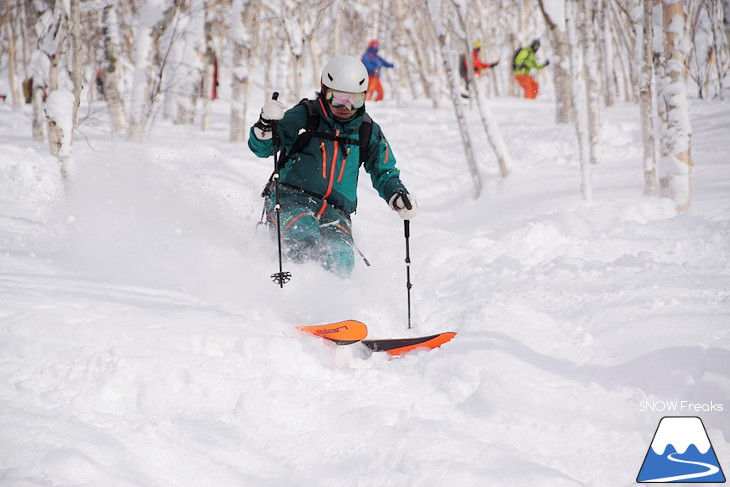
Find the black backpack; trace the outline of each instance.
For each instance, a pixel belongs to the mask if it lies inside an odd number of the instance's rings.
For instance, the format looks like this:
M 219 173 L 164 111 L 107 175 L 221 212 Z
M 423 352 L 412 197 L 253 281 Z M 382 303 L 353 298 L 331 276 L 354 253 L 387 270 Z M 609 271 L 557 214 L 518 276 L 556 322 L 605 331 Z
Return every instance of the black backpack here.
M 512 64 L 513 71 L 522 68 L 524 63 L 517 64 L 516 61 L 518 54 L 524 49 L 520 47 L 515 50 L 513 57 Z
M 317 101 L 304 98 L 297 105 L 304 105 L 307 110 L 307 119 L 304 129 L 298 136 L 289 152 L 282 148 L 277 161 L 277 170 L 273 173 L 263 191 L 262 196 L 267 197 L 273 190 L 274 186 L 273 177 L 275 173 L 281 170 L 292 157 L 295 154 L 302 151 L 307 145 L 313 137 L 333 141 L 335 140 L 341 143 L 359 146 L 359 151 L 360 157 L 359 161 L 360 165 L 364 164 L 372 131 L 372 120 L 369 114 L 365 113 L 358 133 L 358 140 L 347 137 L 337 136 L 330 132 L 321 132 L 317 130 L 319 126 L 320 117 L 315 108 Z
M 459 58 L 459 73 L 462 78 L 466 78 L 468 74 L 467 65 L 466 55 L 465 54 L 461 54 Z

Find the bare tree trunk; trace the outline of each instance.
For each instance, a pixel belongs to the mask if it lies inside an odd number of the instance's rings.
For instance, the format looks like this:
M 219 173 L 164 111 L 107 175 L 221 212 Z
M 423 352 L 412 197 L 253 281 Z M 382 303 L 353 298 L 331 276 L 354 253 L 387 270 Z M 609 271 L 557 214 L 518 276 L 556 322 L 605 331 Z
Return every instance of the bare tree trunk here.
M 128 136 L 130 140 L 138 142 L 144 138 L 145 128 L 152 112 L 152 108 L 156 94 L 152 87 L 157 81 L 153 77 L 158 75 L 165 65 L 155 65 L 154 60 L 157 41 L 160 36 L 160 32 L 165 32 L 174 15 L 174 7 L 164 12 L 155 9 L 154 4 L 149 4 L 144 16 L 137 19 L 134 35 L 132 86 L 130 96 L 128 124 Z
M 690 207 L 692 162 L 691 153 L 691 128 L 687 93 L 686 66 L 687 54 L 684 45 L 688 43 L 687 34 L 687 14 L 682 0 L 663 0 L 664 49 L 667 83 L 662 95 L 667 107 L 667 117 L 666 124 L 663 128 L 666 134 L 667 150 L 661 157 L 662 173 L 660 177 L 662 195 L 674 199 L 678 211 L 685 211 Z
M 428 47 L 425 47 L 423 42 L 421 42 L 418 35 L 413 32 L 413 25 L 409 22 L 405 22 L 407 7 L 403 5 L 403 0 L 396 0 L 396 11 L 397 19 L 402 30 L 406 35 L 413 54 L 416 60 L 409 68 L 409 71 L 414 73 L 418 78 L 427 98 L 431 100 L 433 108 L 437 108 L 440 95 L 438 88 L 438 83 L 434 82 L 436 77 L 433 73 L 429 73 L 430 64 L 428 56 L 424 50 L 428 51 Z M 428 26 L 424 24 L 423 28 L 428 30 L 429 34 L 432 34 Z
M 211 106 L 215 79 L 214 78 L 216 59 L 216 55 L 212 39 L 210 7 L 208 1 L 204 5 L 205 16 L 204 25 L 205 53 L 202 72 L 202 82 L 201 95 L 202 101 L 201 126 L 201 131 L 207 132 L 210 126 Z
M 123 71 L 119 48 L 120 36 L 117 12 L 117 8 L 113 2 L 105 7 L 102 13 L 104 54 L 105 62 L 105 68 L 103 85 L 104 89 L 104 97 L 107 103 L 112 133 L 123 134 L 127 129 L 127 117 L 121 91 L 122 75 Z
M 600 0 L 599 26 L 600 35 L 598 40 L 600 48 L 601 66 L 601 76 L 603 80 L 603 94 L 604 106 L 610 107 L 615 104 L 616 94 L 616 79 L 612 65 L 614 56 L 613 48 L 612 35 L 608 19 L 609 15 L 607 0 Z
M 73 105 L 74 99 L 72 94 L 65 90 L 55 90 L 50 93 L 46 105 L 46 117 L 48 121 L 49 133 L 49 140 L 51 153 L 57 157 L 59 165 L 60 174 L 64 183 L 67 185 L 70 173 L 72 138 L 73 129 L 72 110 L 67 109 Z
M 630 31 L 627 27 L 627 23 L 621 20 L 620 8 L 616 2 L 609 2 L 607 11 L 613 23 L 613 30 L 616 34 L 615 39 L 620 42 L 617 52 L 616 62 L 622 63 L 620 69 L 615 71 L 620 73 L 622 81 L 623 99 L 627 101 L 635 102 L 637 97 L 634 87 L 638 85 L 638 77 L 635 73 L 634 64 L 632 61 L 634 58 L 632 46 L 635 44 L 629 35 Z
M 551 66 L 555 88 L 556 104 L 556 123 L 570 123 L 575 122 L 573 100 L 571 92 L 570 72 L 569 68 L 570 50 L 567 36 L 565 31 L 561 30 L 556 19 L 551 19 L 543 4 L 544 0 L 539 0 L 538 3 L 551 35 L 554 51 L 560 61 Z
M 653 52 L 652 48 L 653 38 L 653 24 L 652 13 L 654 0 L 643 0 L 643 12 L 642 31 L 643 29 L 640 86 L 639 90 L 640 98 L 640 113 L 642 124 L 643 148 L 643 167 L 644 181 L 643 192 L 644 196 L 657 196 L 656 146 L 654 137 L 653 82 Z
M 233 47 L 233 54 L 231 72 L 231 103 L 229 137 L 230 142 L 244 142 L 247 136 L 245 118 L 247 103 L 246 88 L 249 82 L 250 66 L 246 65 L 250 60 L 251 33 L 250 29 L 253 11 L 252 7 L 242 5 L 244 0 L 234 0 L 233 11 L 242 13 L 233 17 L 229 30 Z M 245 11 L 241 12 L 244 7 Z
M 570 79 L 573 96 L 573 103 L 576 108 L 575 125 L 579 151 L 581 174 L 581 192 L 584 200 L 592 200 L 592 193 L 589 148 L 589 139 L 587 125 L 587 105 L 581 99 L 581 83 L 585 82 L 581 76 L 582 69 L 580 55 L 580 50 L 576 34 L 576 21 L 578 17 L 577 13 L 579 8 L 578 0 L 568 0 L 565 5 L 566 23 L 566 29 L 571 53 L 570 60 L 571 74 Z
M 723 9 L 723 2 L 712 2 L 710 9 L 712 13 L 712 27 L 713 39 L 715 47 L 716 57 L 716 68 L 718 81 L 717 90 L 717 95 L 721 100 L 725 99 L 724 90 L 725 92 L 725 77 L 728 71 L 728 39 L 723 33 L 723 23 L 726 21 Z
M 31 87 L 32 105 L 32 137 L 35 142 L 42 142 L 44 139 L 44 124 L 43 103 L 44 91 L 42 87 Z
M 473 63 L 467 62 L 468 78 L 473 91 L 476 95 L 477 103 L 482 123 L 487 139 L 497 158 L 501 176 L 506 177 L 509 173 L 509 155 L 497 122 L 496 121 L 489 108 L 482 84 L 475 82 L 473 70 Z M 466 45 L 469 46 L 470 31 L 466 17 L 466 12 L 462 9 L 457 8 L 459 22 L 459 26 L 467 35 Z
M 430 18 L 436 32 L 436 36 L 440 49 L 441 58 L 448 83 L 451 100 L 453 105 L 460 131 L 461 138 L 465 153 L 467 163 L 474 187 L 474 197 L 479 198 L 482 189 L 481 178 L 479 173 L 473 148 L 469 132 L 459 87 L 460 82 L 450 62 L 453 51 L 447 42 L 445 29 L 442 23 L 442 18 L 436 13 L 439 13 L 440 0 L 428 0 Z
M 51 49 L 53 49 L 48 55 L 50 59 L 50 63 L 48 75 L 48 83 L 49 99 L 59 90 L 59 67 L 67 34 L 67 26 L 68 20 L 63 4 L 59 2 L 54 9 L 54 21 L 51 27 L 54 37 L 55 43 Z M 57 120 L 57 115 L 52 113 L 50 115 L 46 108 L 46 116 L 48 124 L 48 136 L 49 150 L 52 155 L 58 158 L 62 177 L 65 183 L 67 176 L 64 154 L 64 144 L 67 144 L 68 139 L 64 140 L 63 125 L 61 120 Z M 64 98 L 60 98 L 58 103 L 61 103 Z M 60 114 L 63 110 L 55 110 Z
M 595 19 L 597 12 L 594 0 L 584 0 L 584 5 L 580 17 L 579 27 L 581 35 L 581 44 L 583 51 L 583 73 L 585 77 L 586 102 L 588 119 L 589 155 L 591 164 L 598 164 L 597 154 L 599 150 L 601 128 L 599 94 L 600 87 L 597 70 L 598 62 L 595 43 Z
M 15 37 L 16 35 L 10 20 L 9 14 L 5 19 L 4 28 L 8 44 L 8 81 L 10 89 L 11 98 L 13 105 L 21 107 L 22 103 L 16 80 L 16 50 Z
M 69 26 L 70 48 L 71 67 L 70 74 L 73 87 L 73 92 L 74 98 L 72 112 L 72 126 L 75 127 L 77 122 L 79 108 L 80 104 L 83 80 L 82 79 L 82 59 L 80 23 L 80 11 L 79 0 L 70 0 L 69 5 Z M 71 137 L 72 133 L 67 135 Z

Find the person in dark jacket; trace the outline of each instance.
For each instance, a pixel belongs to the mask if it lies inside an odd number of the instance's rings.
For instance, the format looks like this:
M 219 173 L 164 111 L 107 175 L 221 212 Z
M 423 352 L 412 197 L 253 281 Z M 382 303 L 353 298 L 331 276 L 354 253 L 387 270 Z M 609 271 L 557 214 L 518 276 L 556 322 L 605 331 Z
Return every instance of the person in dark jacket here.
M 362 62 L 353 56 L 339 56 L 330 60 L 323 69 L 321 77 L 321 89 L 314 100 L 308 100 L 318 116 L 318 125 L 304 147 L 291 153 L 310 116 L 307 106 L 301 103 L 288 110 L 278 100 L 269 100 L 264 105 L 259 119 L 250 130 L 249 147 L 259 158 L 273 155 L 272 126 L 276 121 L 279 147 L 288 155 L 281 170 L 278 197 L 281 208 L 280 226 L 285 252 L 293 261 L 316 260 L 325 268 L 343 277 L 350 276 L 355 264 L 350 216 L 357 209 L 357 187 L 361 161 L 379 195 L 406 221 L 417 215 L 417 202 L 402 183 L 391 148 L 379 125 L 371 121 L 365 107 L 368 73 Z M 269 194 L 266 204 L 267 221 L 276 229 L 275 194 Z M 369 140 L 359 142 L 360 128 L 363 123 L 371 123 Z

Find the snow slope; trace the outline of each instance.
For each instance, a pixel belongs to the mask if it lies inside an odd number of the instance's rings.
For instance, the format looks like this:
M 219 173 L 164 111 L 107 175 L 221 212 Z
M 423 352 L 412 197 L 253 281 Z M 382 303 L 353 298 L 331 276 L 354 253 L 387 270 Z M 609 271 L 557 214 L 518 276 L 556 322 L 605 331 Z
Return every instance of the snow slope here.
M 679 216 L 670 200 L 642 198 L 639 108 L 628 104 L 604 110 L 602 163 L 593 168 L 593 201 L 583 203 L 573 126 L 555 126 L 551 100 L 491 100 L 512 157 L 511 175 L 503 181 L 479 127 L 477 109 L 470 109 L 485 191 L 475 200 L 451 108 L 415 103 L 406 110 L 389 101 L 369 107 L 391 141 L 405 183 L 418 199 L 421 213 L 411 224 L 413 330 L 407 330 L 403 224 L 370 187 L 363 173 L 360 209 L 354 220 L 355 239 L 372 266 L 358 265 L 351 279 L 342 281 L 311 264 L 284 264 L 294 277 L 280 290 L 268 277 L 278 270 L 274 244 L 256 226 L 261 210 L 260 191 L 273 162 L 254 158 L 243 144 L 227 143 L 227 105 L 217 100 L 213 128 L 208 134 L 160 121 L 146 142 L 134 145 L 110 136 L 103 110 L 92 116 L 75 142 L 73 184 L 65 194 L 46 146 L 30 142 L 30 111 L 0 104 L 0 485 L 5 486 L 551 486 L 632 485 L 662 415 L 701 415 L 721 464 L 730 469 L 730 274 L 729 269 L 730 171 L 728 166 L 730 105 L 696 100 L 692 104 L 694 170 L 692 207 Z M 352 318 L 367 322 L 372 337 L 397 337 L 451 330 L 460 334 L 439 350 L 395 359 L 298 335 L 292 327 Z M 701 409 L 656 410 L 676 400 Z

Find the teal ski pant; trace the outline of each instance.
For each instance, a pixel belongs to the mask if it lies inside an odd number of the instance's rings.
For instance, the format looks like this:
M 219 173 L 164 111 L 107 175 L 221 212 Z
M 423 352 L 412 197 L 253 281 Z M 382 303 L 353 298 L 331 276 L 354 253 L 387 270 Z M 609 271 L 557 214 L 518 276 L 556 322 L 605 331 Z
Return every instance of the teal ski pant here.
M 326 269 L 342 277 L 349 277 L 355 265 L 350 220 L 348 216 L 322 200 L 307 194 L 298 189 L 279 185 L 279 202 L 281 209 L 281 221 L 282 247 L 285 257 L 294 262 L 317 261 Z M 268 196 L 267 207 L 267 220 L 276 233 L 275 193 Z

